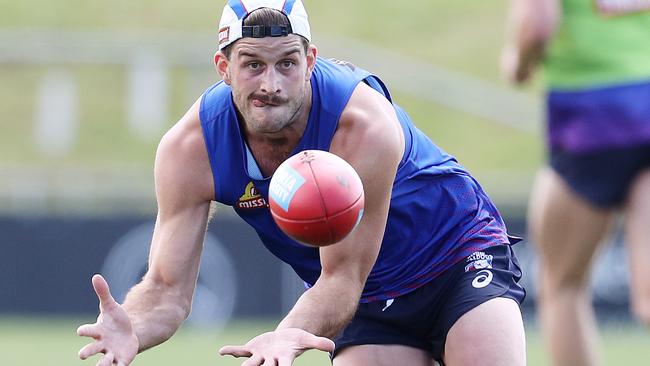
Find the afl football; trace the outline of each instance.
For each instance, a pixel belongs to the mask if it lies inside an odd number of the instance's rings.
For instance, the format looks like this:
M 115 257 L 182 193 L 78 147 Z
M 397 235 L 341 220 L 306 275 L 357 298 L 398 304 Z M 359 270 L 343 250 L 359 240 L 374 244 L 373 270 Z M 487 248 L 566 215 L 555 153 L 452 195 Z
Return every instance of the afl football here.
M 289 158 L 278 167 L 271 179 L 269 189 L 269 206 L 274 220 L 281 230 L 290 237 L 297 241 L 310 246 L 326 246 L 339 242 L 349 234 L 362 219 L 364 204 L 364 193 L 361 180 L 354 168 L 343 159 L 332 153 L 319 150 L 305 150 Z

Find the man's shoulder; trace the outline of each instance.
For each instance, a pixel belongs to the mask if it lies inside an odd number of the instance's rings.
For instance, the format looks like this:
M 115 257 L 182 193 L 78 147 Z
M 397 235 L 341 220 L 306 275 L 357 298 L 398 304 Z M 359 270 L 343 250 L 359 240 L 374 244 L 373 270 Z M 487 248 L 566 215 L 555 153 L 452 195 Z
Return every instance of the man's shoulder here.
M 198 106 L 197 101 L 181 120 L 177 123 L 164 135 L 159 144 L 156 156 L 156 181 L 191 188 L 192 194 L 203 199 L 208 200 L 214 196 L 210 171 L 210 166 L 200 125 L 197 112 Z
M 315 70 L 325 76 L 334 77 L 338 76 L 344 78 L 349 78 L 352 76 L 361 80 L 371 74 L 370 73 L 350 62 L 334 58 L 324 58 L 319 56 L 316 63 Z
M 199 113 L 201 121 L 204 123 L 214 120 L 220 114 L 232 107 L 232 92 L 230 87 L 222 81 L 219 81 L 208 88 L 202 95 L 201 100 Z
M 332 114 L 339 115 L 345 106 L 356 87 L 370 74 L 361 69 L 357 68 L 351 64 L 340 60 L 328 59 L 319 58 L 312 77 L 312 84 L 317 90 L 317 94 L 323 107 L 331 112 Z
M 203 95 L 203 104 L 207 104 L 205 103 L 208 102 L 212 105 L 216 102 L 222 101 L 229 100 L 232 93 L 231 88 L 226 83 L 222 81 L 218 81 L 206 89 Z

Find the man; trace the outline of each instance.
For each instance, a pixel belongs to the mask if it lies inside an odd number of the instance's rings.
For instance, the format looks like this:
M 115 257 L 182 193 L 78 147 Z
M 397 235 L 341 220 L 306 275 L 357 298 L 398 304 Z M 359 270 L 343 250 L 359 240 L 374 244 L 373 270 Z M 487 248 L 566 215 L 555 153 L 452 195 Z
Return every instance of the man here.
M 626 215 L 625 232 L 631 272 L 631 303 L 635 314 L 644 322 L 650 324 L 650 267 L 645 263 L 650 255 L 650 101 L 650 12 L 650 1 L 514 0 L 511 8 L 509 44 L 504 48 L 503 66 L 505 75 L 514 83 L 522 83 L 530 78 L 538 62 L 542 59 L 548 88 L 547 103 L 550 168 L 544 168 L 538 175 L 529 206 L 529 227 L 540 256 L 539 297 L 540 322 L 554 365 L 599 365 L 596 324 L 588 291 L 590 267 L 599 244 L 607 232 L 615 212 L 620 208 Z
M 99 365 L 128 365 L 137 353 L 169 339 L 189 313 L 211 200 L 234 206 L 237 213 L 257 231 L 265 247 L 292 267 L 309 287 L 274 331 L 255 337 L 245 345 L 222 347 L 220 354 L 248 358 L 243 365 L 287 366 L 307 348 L 331 352 L 334 365 L 433 365 L 434 359 L 449 365 L 525 365 L 525 335 L 518 305 L 525 293 L 517 283 L 521 273 L 512 252 L 503 221 L 483 190 L 455 160 L 439 149 L 413 125 L 404 111 L 394 105 L 386 88 L 378 78 L 349 63 L 318 58 L 316 46 L 312 45 L 307 15 L 300 0 L 230 1 L 225 7 L 220 24 L 219 49 L 215 56 L 215 66 L 223 81 L 210 87 L 160 142 L 155 165 L 156 190 L 159 207 L 147 275 L 130 292 L 121 306 L 111 299 L 106 282 L 99 275 L 92 279 L 102 310 L 96 324 L 80 326 L 78 334 L 96 339 L 79 352 L 82 359 L 100 352 L 105 354 Z M 350 235 L 333 246 L 310 248 L 288 238 L 274 223 L 266 205 L 237 205 L 249 186 L 267 203 L 269 178 L 280 164 L 291 155 L 306 149 L 324 149 L 342 157 L 358 171 L 364 186 L 366 204 L 362 220 Z

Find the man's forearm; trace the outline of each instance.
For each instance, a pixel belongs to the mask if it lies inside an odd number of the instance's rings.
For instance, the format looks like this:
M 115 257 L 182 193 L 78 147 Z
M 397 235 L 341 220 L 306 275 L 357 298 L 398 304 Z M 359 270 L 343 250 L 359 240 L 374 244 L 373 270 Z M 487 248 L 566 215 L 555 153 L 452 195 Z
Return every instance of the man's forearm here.
M 520 68 L 527 70 L 535 66 L 541 59 L 544 53 L 547 41 L 549 36 L 546 32 L 542 31 L 543 27 L 535 23 L 544 23 L 540 20 L 534 20 L 529 16 L 522 16 L 522 19 L 519 20 L 519 24 L 517 25 L 518 31 L 515 37 L 515 47 L 518 51 L 518 58 L 520 61 Z
M 301 328 L 313 334 L 330 338 L 336 336 L 349 322 L 356 311 L 361 293 L 362 287 L 334 281 L 323 281 L 316 284 L 302 295 L 288 315 L 282 321 L 276 329 L 293 328 Z
M 191 303 L 183 299 L 179 294 L 175 294 L 170 290 L 145 279 L 140 283 L 132 288 L 128 294 L 123 305 L 131 320 L 134 331 L 139 341 L 139 353 L 164 342 L 174 334 L 189 314 Z
M 553 35 L 556 29 L 558 18 L 558 6 L 556 0 L 513 0 L 513 3 L 509 21 L 510 25 L 510 32 L 513 36 L 512 42 L 517 52 L 517 56 L 520 61 L 520 68 L 523 70 L 528 70 L 535 66 L 541 59 L 544 53 L 547 43 Z

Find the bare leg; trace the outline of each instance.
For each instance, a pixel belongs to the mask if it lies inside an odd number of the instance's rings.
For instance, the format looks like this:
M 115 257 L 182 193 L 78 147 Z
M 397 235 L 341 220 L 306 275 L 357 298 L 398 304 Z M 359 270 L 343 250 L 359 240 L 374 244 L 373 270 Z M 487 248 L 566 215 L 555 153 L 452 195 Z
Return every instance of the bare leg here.
M 399 345 L 362 345 L 358 346 L 353 346 L 343 349 L 334 359 L 333 366 L 356 366 L 361 365 L 384 366 L 406 365 L 413 366 L 431 366 L 435 365 L 433 360 L 428 352 L 415 348 Z
M 626 208 L 626 241 L 628 248 L 630 271 L 631 302 L 633 311 L 639 320 L 650 327 L 650 267 L 647 262 L 650 257 L 650 170 L 646 170 L 639 175 L 633 183 L 628 198 Z
M 549 348 L 553 364 L 559 366 L 590 366 L 599 364 L 597 348 L 597 326 L 591 302 L 591 297 L 587 290 L 592 259 L 612 220 L 612 211 L 598 209 L 576 195 L 556 173 L 549 169 L 544 169 L 538 175 L 529 207 L 529 228 L 538 251 L 540 261 L 539 286 L 539 316 L 545 342 Z
M 466 313 L 453 325 L 448 334 L 445 346 L 444 361 L 447 366 L 499 365 L 508 366 L 521 366 L 526 365 L 526 350 L 524 328 L 520 310 L 518 305 L 514 300 L 506 298 L 494 298 L 480 305 Z

